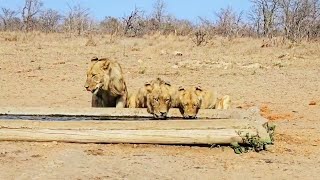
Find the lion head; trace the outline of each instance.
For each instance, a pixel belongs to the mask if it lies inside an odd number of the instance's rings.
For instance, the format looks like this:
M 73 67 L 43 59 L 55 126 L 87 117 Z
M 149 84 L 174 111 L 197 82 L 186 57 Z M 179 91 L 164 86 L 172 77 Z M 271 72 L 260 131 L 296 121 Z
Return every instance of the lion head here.
M 103 99 L 105 106 L 109 106 L 116 103 L 110 101 L 117 101 L 118 98 L 121 98 L 121 104 L 124 104 L 126 101 L 127 92 L 126 85 L 123 78 L 122 70 L 118 62 L 112 61 L 108 59 L 104 59 L 92 58 L 90 66 L 87 71 L 87 79 L 84 87 L 95 95 Z
M 147 91 L 147 111 L 152 114 L 153 114 L 154 118 L 159 119 L 166 119 L 170 108 L 171 108 L 172 98 L 172 96 L 170 92 L 171 84 L 162 80 L 159 78 L 156 80 L 145 84 L 145 88 Z
M 88 68 L 87 73 L 87 79 L 85 85 L 85 87 L 86 89 L 94 94 L 97 94 L 100 89 L 105 85 L 106 79 L 104 78 L 105 76 L 105 74 L 109 67 L 110 61 L 105 60 L 105 61 L 94 59 L 93 57 L 91 66 Z M 104 88 L 106 88 L 105 86 Z
M 192 119 L 196 118 L 196 114 L 197 115 L 199 110 L 201 107 L 202 100 L 200 96 L 198 96 L 196 91 L 198 91 L 202 90 L 198 87 L 194 87 L 187 89 L 180 87 L 178 90 L 178 96 L 177 94 L 178 102 L 178 107 L 180 111 L 184 118 Z

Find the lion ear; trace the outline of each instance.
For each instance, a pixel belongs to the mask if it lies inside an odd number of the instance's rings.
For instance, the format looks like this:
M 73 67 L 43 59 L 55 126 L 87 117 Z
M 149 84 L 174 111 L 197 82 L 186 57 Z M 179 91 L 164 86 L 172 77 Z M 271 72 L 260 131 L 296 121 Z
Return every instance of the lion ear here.
M 151 83 L 150 82 L 146 82 L 145 81 L 144 86 L 148 87 L 146 86 L 151 86 Z
M 194 88 L 198 91 L 203 91 L 202 87 L 200 86 L 198 86 Z
M 96 57 L 92 57 L 91 60 L 92 62 L 97 61 L 99 61 L 98 57 L 94 56 Z
M 167 81 L 164 81 L 164 84 L 168 86 L 171 86 L 171 83 Z
M 185 88 L 181 86 L 178 88 L 178 91 L 185 91 Z
M 110 64 L 110 61 L 104 61 L 102 67 L 104 70 L 108 69 Z
M 146 82 L 144 85 L 148 93 L 150 93 L 152 91 L 152 87 L 150 82 Z

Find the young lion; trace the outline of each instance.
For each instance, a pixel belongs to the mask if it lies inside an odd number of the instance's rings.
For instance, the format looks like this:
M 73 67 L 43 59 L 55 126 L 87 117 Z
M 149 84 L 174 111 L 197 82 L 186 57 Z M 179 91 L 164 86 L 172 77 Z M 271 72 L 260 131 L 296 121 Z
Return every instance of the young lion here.
M 147 111 L 154 116 L 155 119 L 166 119 L 170 108 L 171 108 L 173 100 L 172 89 L 171 84 L 162 80 L 159 77 L 157 80 L 152 82 L 152 84 L 148 85 L 147 90 L 148 88 L 147 99 Z
M 127 105 L 128 108 L 147 108 L 147 95 L 152 89 L 152 84 L 153 84 L 158 80 L 154 80 L 150 82 L 146 82 L 143 87 L 139 88 L 137 92 L 133 93 L 132 92 L 129 96 L 129 99 Z
M 147 108 L 147 111 L 154 116 L 155 119 L 166 119 L 168 111 L 172 106 L 174 104 L 174 100 L 173 96 L 174 92 L 174 89 L 172 88 L 170 83 L 166 82 L 159 78 L 155 79 L 150 82 L 145 83 L 144 86 L 139 89 L 137 93 L 134 93 L 130 96 L 127 107 L 132 108 Z
M 230 107 L 231 101 L 229 96 L 227 95 L 222 98 L 221 99 L 217 98 L 217 92 L 213 90 L 205 90 L 200 87 L 194 87 L 187 89 L 180 87 L 178 91 L 178 101 L 177 106 L 179 109 L 184 118 L 193 119 L 191 118 L 196 118 L 197 112 L 198 114 L 199 109 L 227 109 Z
M 84 87 L 89 91 L 92 92 L 92 107 L 111 107 L 124 108 L 126 104 L 127 98 L 127 89 L 126 84 L 124 80 L 122 70 L 120 64 L 114 61 L 105 58 L 99 59 L 95 57 L 91 59 L 92 63 L 88 69 L 87 74 L 87 79 Z

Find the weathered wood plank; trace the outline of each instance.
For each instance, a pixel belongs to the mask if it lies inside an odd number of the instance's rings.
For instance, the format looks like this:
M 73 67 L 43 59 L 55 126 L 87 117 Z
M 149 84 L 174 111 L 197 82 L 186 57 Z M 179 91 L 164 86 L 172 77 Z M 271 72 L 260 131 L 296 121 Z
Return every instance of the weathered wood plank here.
M 216 119 L 214 120 L 181 120 L 159 121 L 54 121 L 14 120 L 0 120 L 0 140 L 33 141 L 51 141 L 74 142 L 88 143 L 92 142 L 101 143 L 151 143 L 174 144 L 228 144 L 235 141 L 241 143 L 242 140 L 238 133 L 239 131 L 243 134 L 250 133 L 250 135 L 259 135 L 262 141 L 270 142 L 270 136 L 262 126 L 248 120 L 230 119 Z
M 211 130 L 109 130 L 105 131 L 101 130 L 59 130 L 37 129 L 0 129 L 0 141 L 31 141 L 46 142 L 50 141 L 65 142 L 88 143 L 141 143 L 164 144 L 229 144 L 232 142 L 242 143 L 242 138 L 237 133 L 235 129 Z M 256 131 L 252 129 L 241 129 L 244 133 L 256 134 Z
M 262 141 L 270 142 L 270 136 L 262 126 L 267 120 L 261 117 L 257 109 L 241 110 L 237 109 L 227 110 L 201 110 L 199 114 L 200 119 L 194 120 L 170 120 L 162 121 L 157 120 L 140 121 L 144 118 L 151 118 L 152 116 L 146 112 L 146 109 L 126 109 L 104 108 L 69 108 L 65 109 L 59 108 L 0 108 L 0 137 L 0 141 L 54 141 L 69 142 L 92 143 L 144 143 L 167 144 L 228 144 L 232 142 L 242 142 L 239 132 L 242 134 L 259 135 Z M 62 118 L 66 121 L 40 121 L 31 118 L 37 116 L 45 116 Z M 93 121 L 81 120 L 82 117 L 104 117 L 110 121 Z M 169 118 L 181 118 L 180 112 L 176 109 L 170 109 Z M 31 119 L 21 120 L 12 118 L 5 120 L 3 115 L 16 116 L 26 116 Z M 76 122 L 70 117 L 80 117 Z M 125 120 L 110 120 L 118 117 Z M 135 121 L 128 121 L 133 118 Z

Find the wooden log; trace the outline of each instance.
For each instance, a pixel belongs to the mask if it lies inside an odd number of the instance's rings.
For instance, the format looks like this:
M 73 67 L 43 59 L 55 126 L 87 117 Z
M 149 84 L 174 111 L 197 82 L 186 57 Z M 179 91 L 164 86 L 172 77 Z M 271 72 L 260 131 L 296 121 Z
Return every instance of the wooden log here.
M 61 121 L 57 122 L 43 121 L 35 121 L 31 120 L 23 121 L 16 120 L 0 121 L 0 141 L 54 141 L 67 142 L 90 143 L 143 143 L 166 144 L 229 144 L 232 142 L 242 143 L 242 139 L 239 135 L 239 131 L 243 134 L 249 133 L 251 135 L 260 135 L 261 141 L 270 142 L 270 138 L 265 129 L 253 122 L 246 120 L 228 119 L 220 120 L 196 120 L 188 121 L 184 120 L 178 121 L 95 121 Z
M 0 141 L 29 141 L 46 142 L 50 141 L 65 142 L 88 143 L 137 143 L 168 144 L 229 144 L 232 142 L 242 143 L 242 138 L 237 134 L 235 129 L 213 130 L 110 130 L 106 131 L 96 130 L 54 130 L 42 129 L 38 130 L 30 129 L 0 129 Z M 241 129 L 245 133 L 256 134 L 256 131 L 249 129 Z

